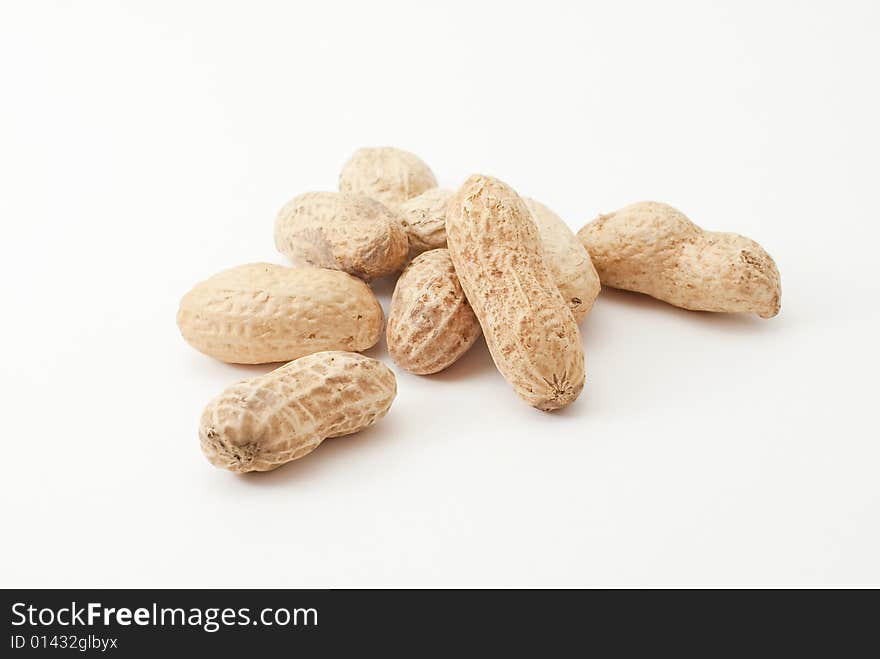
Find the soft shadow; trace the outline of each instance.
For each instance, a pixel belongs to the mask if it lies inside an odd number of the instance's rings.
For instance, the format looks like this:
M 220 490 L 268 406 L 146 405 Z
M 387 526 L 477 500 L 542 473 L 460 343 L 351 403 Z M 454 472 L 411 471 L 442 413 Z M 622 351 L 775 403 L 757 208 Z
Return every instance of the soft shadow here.
M 644 294 L 604 287 L 596 304 L 607 304 L 643 310 L 647 313 L 655 313 L 675 317 L 685 322 L 694 323 L 716 328 L 726 331 L 747 332 L 760 332 L 773 331 L 778 327 L 778 323 L 768 322 L 776 319 L 763 319 L 753 314 L 741 313 L 723 313 L 700 311 L 693 311 L 679 308 Z M 587 316 L 588 320 L 593 312 Z
M 227 371 L 230 375 L 230 380 L 250 378 L 265 374 L 281 366 L 286 362 L 259 364 L 234 364 L 221 361 L 192 350 L 186 350 L 186 359 L 190 370 L 195 373 L 204 372 L 213 377 L 219 371 Z
M 242 379 L 254 377 L 268 373 L 282 366 L 289 362 L 274 362 L 276 363 L 253 364 L 225 364 L 230 369 Z
M 237 475 L 238 481 L 248 487 L 289 487 L 295 482 L 318 478 L 325 469 L 333 469 L 344 460 L 357 460 L 359 456 L 364 457 L 371 451 L 380 451 L 382 442 L 394 441 L 395 435 L 399 440 L 403 435 L 399 432 L 395 432 L 395 422 L 399 426 L 400 420 L 395 421 L 395 414 L 388 414 L 367 429 L 351 435 L 326 439 L 315 450 L 299 459 L 286 464 L 270 472 L 251 472 Z
M 360 351 L 363 355 L 382 361 L 388 361 L 390 358 L 387 347 L 386 331 L 382 330 L 379 341 L 375 345 L 370 348 Z
M 377 279 L 372 281 L 370 285 L 376 297 L 382 300 L 389 300 L 393 292 L 399 277 L 400 272 L 395 274 Z
M 455 382 L 474 378 L 478 374 L 494 370 L 495 366 L 485 342 L 485 338 L 481 335 L 468 351 L 452 365 L 437 373 L 420 377 L 439 382 Z

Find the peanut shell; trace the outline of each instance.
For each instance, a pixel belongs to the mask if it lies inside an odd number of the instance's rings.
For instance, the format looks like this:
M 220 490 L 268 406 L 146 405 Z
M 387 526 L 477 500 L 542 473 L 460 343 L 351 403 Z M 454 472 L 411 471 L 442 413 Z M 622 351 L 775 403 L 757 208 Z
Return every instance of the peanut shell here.
M 356 353 L 329 351 L 301 357 L 265 375 L 244 380 L 229 387 L 207 405 L 201 417 L 199 436 L 203 453 L 213 465 L 236 472 L 267 471 L 308 454 L 327 438 L 352 434 L 370 426 L 386 414 L 396 394 L 395 375 L 381 362 Z
M 408 258 L 409 248 L 408 240 L 398 216 L 380 203 L 365 196 L 326 192 L 312 192 L 300 195 L 291 200 L 279 211 L 275 224 L 275 244 L 278 251 L 297 263 L 304 262 L 315 266 L 343 271 L 368 281 L 400 271 Z
M 537 227 L 524 203 L 512 188 L 494 178 L 474 174 L 464 183 L 450 203 L 447 215 L 447 238 L 449 251 L 462 287 L 479 321 L 495 364 L 521 398 L 540 410 L 552 410 L 564 407 L 576 399 L 583 389 L 585 377 L 583 349 L 577 324 L 568 306 L 556 286 L 549 268 L 545 262 Z
M 392 208 L 408 200 L 421 194 L 428 189 L 437 186 L 437 181 L 432 171 L 422 160 L 412 153 L 391 147 L 371 147 L 358 149 L 343 167 L 339 179 L 339 192 L 366 195 Z
M 600 291 L 600 280 L 589 254 L 569 227 L 558 215 L 546 206 L 530 198 L 523 198 L 524 202 L 536 224 L 543 248 L 544 257 L 556 285 L 578 322 L 589 312 Z
M 411 262 L 400 276 L 391 299 L 386 335 L 389 352 L 394 362 L 406 370 L 421 375 L 436 373 L 451 365 L 469 349 L 480 335 L 480 325 L 463 292 L 447 249 L 437 249 L 423 252 Z
M 578 236 L 591 255 L 603 285 L 643 293 L 684 309 L 717 312 L 750 312 L 769 319 L 779 313 L 781 300 L 781 279 L 775 262 L 758 243 L 739 234 L 707 231 L 694 224 L 681 212 L 666 204 L 648 201 L 636 203 L 606 215 L 601 215 L 578 232 Z
M 454 193 L 450 190 L 442 188 L 431 188 L 420 195 L 409 200 L 400 205 L 397 209 L 405 230 L 409 238 L 411 253 L 418 254 L 428 250 L 446 248 L 446 240 L 445 221 L 448 204 Z
M 253 364 L 287 361 L 315 352 L 338 349 L 360 351 L 374 346 L 381 335 L 384 318 L 381 306 L 370 288 L 360 280 L 340 271 L 308 267 L 292 268 L 266 263 L 254 263 L 226 270 L 198 284 L 182 298 L 176 321 L 184 339 L 198 350 L 219 360 L 232 363 Z

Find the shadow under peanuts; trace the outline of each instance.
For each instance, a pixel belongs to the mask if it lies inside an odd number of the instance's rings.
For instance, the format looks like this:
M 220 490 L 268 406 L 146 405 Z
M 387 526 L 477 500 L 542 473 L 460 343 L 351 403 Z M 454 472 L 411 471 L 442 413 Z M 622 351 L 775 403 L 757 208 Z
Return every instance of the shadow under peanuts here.
M 730 313 L 686 310 L 644 294 L 603 286 L 596 306 L 607 304 L 624 308 L 643 310 L 647 313 L 661 314 L 679 319 L 685 322 L 702 325 L 726 332 L 737 333 L 763 333 L 777 329 L 780 325 L 778 318 L 764 319 L 750 313 Z M 587 317 L 587 321 L 596 312 L 594 308 Z
M 437 373 L 426 375 L 414 376 L 437 382 L 455 382 L 472 379 L 478 375 L 492 372 L 496 370 L 492 357 L 485 342 L 485 338 L 481 335 L 466 353 L 454 363 L 445 369 Z
M 236 364 L 221 361 L 189 349 L 185 358 L 192 373 L 203 373 L 225 387 L 239 381 L 263 375 L 285 364 L 286 362 L 255 364 Z
M 387 349 L 386 336 L 384 329 L 383 330 L 378 341 L 373 347 L 358 352 L 368 357 L 382 361 L 387 365 L 390 360 L 390 356 Z
M 395 274 L 379 278 L 372 281 L 369 285 L 375 296 L 381 301 L 390 301 L 390 299 L 396 286 L 400 273 L 395 273 Z
M 479 376 L 488 374 L 495 376 L 496 395 L 510 396 L 510 400 L 523 409 L 548 418 L 558 417 L 581 416 L 584 411 L 583 397 L 587 392 L 586 388 L 578 398 L 569 405 L 559 410 L 545 411 L 530 407 L 526 402 L 521 400 L 497 370 L 482 334 L 468 352 L 454 364 L 438 373 L 425 376 L 417 376 L 440 382 L 455 382 L 472 380 Z
M 258 364 L 233 364 L 229 363 L 225 364 L 233 375 L 233 378 L 246 379 L 264 375 L 284 365 L 289 362 L 282 361 L 280 362 Z
M 325 439 L 316 449 L 301 458 L 283 465 L 274 470 L 266 472 L 250 472 L 236 475 L 238 482 L 248 487 L 282 487 L 289 488 L 297 482 L 307 482 L 313 478 L 320 478 L 325 469 L 336 469 L 341 464 L 349 464 L 360 459 L 369 460 L 370 451 L 378 455 L 388 443 L 393 441 L 396 435 L 399 439 L 403 434 L 395 430 L 395 415 L 392 406 L 387 415 L 363 431 L 354 434 Z M 361 469 L 367 470 L 368 466 Z

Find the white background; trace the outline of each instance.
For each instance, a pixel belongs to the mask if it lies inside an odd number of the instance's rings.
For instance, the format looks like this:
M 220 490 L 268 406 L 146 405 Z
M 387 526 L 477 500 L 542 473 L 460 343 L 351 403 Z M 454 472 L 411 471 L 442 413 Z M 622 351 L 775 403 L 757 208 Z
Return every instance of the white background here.
M 4 2 L 0 11 L 0 220 L 4 229 L 2 332 L 2 585 L 177 586 L 880 586 L 880 446 L 878 442 L 878 242 L 880 4 L 872 2 L 418 3 Z M 199 451 L 196 422 L 205 403 L 228 384 L 271 367 L 234 367 L 213 361 L 185 345 L 174 324 L 178 300 L 191 285 L 221 269 L 250 261 L 284 262 L 271 242 L 274 213 L 288 198 L 304 191 L 335 188 L 338 171 L 355 147 L 392 144 L 421 154 L 448 188 L 475 172 L 494 175 L 554 208 L 576 229 L 596 215 L 645 198 L 673 203 L 705 228 L 736 231 L 759 240 L 778 262 L 783 282 L 782 313 L 772 320 L 681 311 L 639 295 L 605 290 L 582 327 L 589 381 L 579 400 L 560 414 L 542 414 L 519 401 L 493 366 L 482 342 L 450 370 L 432 378 L 399 373 L 399 395 L 387 417 L 362 435 L 328 441 L 309 457 L 271 473 L 239 476 L 210 467 Z M 376 285 L 386 310 L 393 281 Z M 388 361 L 382 344 L 368 353 Z

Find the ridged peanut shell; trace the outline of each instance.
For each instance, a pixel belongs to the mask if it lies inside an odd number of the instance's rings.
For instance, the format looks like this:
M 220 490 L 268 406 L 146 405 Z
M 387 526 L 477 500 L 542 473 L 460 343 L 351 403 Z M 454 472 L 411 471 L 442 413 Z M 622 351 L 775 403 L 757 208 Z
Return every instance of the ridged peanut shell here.
M 250 364 L 289 361 L 308 354 L 328 350 L 365 350 L 375 345 L 381 335 L 384 318 L 381 306 L 370 288 L 362 281 L 340 271 L 308 267 L 292 268 L 266 263 L 253 263 L 226 270 L 196 285 L 182 298 L 177 317 L 178 326 L 184 339 L 199 351 L 224 362 Z
M 368 281 L 400 271 L 408 257 L 409 249 L 408 239 L 397 215 L 375 200 L 362 195 L 343 194 L 334 192 L 313 192 L 299 195 L 284 205 L 277 215 L 274 233 L 276 249 L 295 262 L 304 262 L 315 266 L 343 271 Z
M 388 206 L 393 207 L 421 194 L 428 189 L 438 186 L 436 179 L 430 168 L 417 156 L 409 152 L 391 147 L 368 147 L 357 150 L 342 168 L 339 179 L 339 192 L 366 195 Z
M 546 206 L 530 198 L 522 198 L 537 225 L 545 259 L 556 284 L 578 322 L 589 312 L 600 291 L 600 281 L 589 255 L 574 233 L 558 215 Z M 433 188 L 398 206 L 398 212 L 409 236 L 411 252 L 417 254 L 427 250 L 446 247 L 445 219 L 449 201 L 454 193 L 442 188 Z
M 544 258 L 558 289 L 578 322 L 589 312 L 600 291 L 600 280 L 589 254 L 569 227 L 558 215 L 546 206 L 530 198 L 523 198 L 524 202 L 536 224 L 543 248 Z
M 355 433 L 371 425 L 386 414 L 396 394 L 395 375 L 381 362 L 356 353 L 329 351 L 301 357 L 267 374 L 242 381 L 229 387 L 207 405 L 201 417 L 199 434 L 202 451 L 213 465 L 236 472 L 267 471 L 309 454 L 325 439 Z
M 436 249 L 422 253 L 410 263 L 399 278 L 391 300 L 386 333 L 388 349 L 394 362 L 409 372 L 422 375 L 439 372 L 452 364 L 470 348 L 481 333 L 479 322 L 463 292 L 447 249 Z
M 603 285 L 643 293 L 684 309 L 717 312 L 752 312 L 763 318 L 773 317 L 779 312 L 781 299 L 781 279 L 775 262 L 758 243 L 739 234 L 705 231 L 691 221 L 681 212 L 666 204 L 648 201 L 636 203 L 607 215 L 601 215 L 578 232 L 578 236 L 592 257 Z
M 577 323 L 557 287 L 545 261 L 536 225 L 524 203 L 512 188 L 494 178 L 474 174 L 464 183 L 450 203 L 447 215 L 447 234 L 448 248 L 462 287 L 480 323 L 495 364 L 521 398 L 538 409 L 551 410 L 563 407 L 575 400 L 582 390 L 585 378 L 583 349 Z
M 454 193 L 452 190 L 441 188 L 432 188 L 401 204 L 397 209 L 399 215 L 410 242 L 411 253 L 417 254 L 430 250 L 446 247 L 446 236 L 445 223 L 448 204 Z

